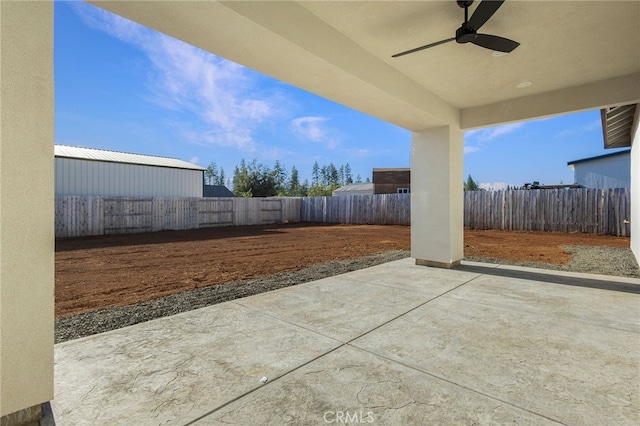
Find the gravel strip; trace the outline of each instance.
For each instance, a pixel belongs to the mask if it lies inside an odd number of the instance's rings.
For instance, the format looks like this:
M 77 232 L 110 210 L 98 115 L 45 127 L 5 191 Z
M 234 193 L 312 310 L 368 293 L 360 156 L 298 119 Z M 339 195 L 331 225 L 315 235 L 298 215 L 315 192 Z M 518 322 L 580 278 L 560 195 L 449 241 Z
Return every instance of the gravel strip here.
M 529 262 L 511 261 L 502 259 L 479 257 L 466 257 L 465 260 L 489 263 L 495 263 L 544 269 L 586 273 L 640 278 L 640 270 L 633 254 L 630 248 L 620 248 L 593 246 L 563 246 L 562 248 L 572 253 L 573 259 L 567 265 L 560 265 L 538 262 Z
M 58 343 L 108 331 L 167 316 L 281 288 L 295 285 L 349 272 L 408 257 L 410 251 L 391 251 L 379 254 L 350 260 L 328 262 L 294 271 L 221 285 L 195 289 L 148 301 L 120 307 L 112 307 L 55 320 L 55 342 Z M 573 254 L 573 259 L 568 265 L 558 265 L 536 262 L 518 262 L 501 259 L 476 257 L 466 257 L 464 260 L 532 267 L 546 269 L 640 278 L 640 270 L 634 256 L 629 248 L 594 247 L 588 246 L 565 246 L 564 248 Z
M 345 273 L 404 258 L 411 256 L 409 251 L 390 251 L 383 253 L 350 260 L 328 262 L 308 267 L 300 270 L 220 285 L 195 289 L 140 303 L 118 307 L 113 307 L 57 319 L 55 323 L 55 342 L 58 343 L 120 328 L 155 319 L 236 299 Z

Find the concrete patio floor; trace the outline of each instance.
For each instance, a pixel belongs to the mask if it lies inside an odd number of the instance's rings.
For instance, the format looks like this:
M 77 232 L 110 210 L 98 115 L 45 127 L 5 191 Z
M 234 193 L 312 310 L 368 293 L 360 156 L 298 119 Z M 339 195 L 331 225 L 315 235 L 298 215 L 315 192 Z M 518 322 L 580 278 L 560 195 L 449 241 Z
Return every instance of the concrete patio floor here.
M 435 425 L 497 424 L 640 425 L 640 280 L 473 263 L 451 271 L 414 265 L 410 258 L 205 308 L 55 345 L 55 397 L 53 411 L 57 425 L 108 425 L 328 424 Z

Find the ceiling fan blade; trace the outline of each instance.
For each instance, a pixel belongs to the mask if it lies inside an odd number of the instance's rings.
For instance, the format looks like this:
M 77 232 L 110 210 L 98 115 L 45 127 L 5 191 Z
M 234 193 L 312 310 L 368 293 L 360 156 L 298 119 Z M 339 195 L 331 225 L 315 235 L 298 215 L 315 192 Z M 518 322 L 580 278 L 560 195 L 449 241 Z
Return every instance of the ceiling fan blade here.
M 483 0 L 477 7 L 468 22 L 468 26 L 478 31 L 494 14 L 502 5 L 504 2 L 504 0 Z
M 412 53 L 443 44 L 450 42 L 455 40 L 455 37 L 443 40 L 433 43 L 419 47 L 399 53 L 392 55 L 392 58 L 394 58 Z
M 519 46 L 521 44 L 512 40 L 497 36 L 485 34 L 477 34 L 476 38 L 470 42 L 474 44 L 491 50 L 509 53 Z

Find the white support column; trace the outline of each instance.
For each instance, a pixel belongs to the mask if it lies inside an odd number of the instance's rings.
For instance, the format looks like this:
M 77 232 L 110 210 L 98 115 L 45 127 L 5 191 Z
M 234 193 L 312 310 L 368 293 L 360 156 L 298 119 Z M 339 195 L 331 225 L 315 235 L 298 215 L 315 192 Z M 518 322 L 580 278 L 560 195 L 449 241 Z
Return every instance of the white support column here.
M 3 425 L 31 420 L 40 413 L 40 404 L 53 399 L 54 289 L 54 167 L 53 152 L 54 140 L 53 33 L 53 1 L 1 1 L 0 6 L 0 303 L 0 414 Z
M 463 132 L 459 129 L 452 126 L 443 126 L 419 132 L 414 132 L 412 136 L 411 161 L 411 256 L 416 259 L 416 264 L 449 268 L 457 266 L 463 257 Z

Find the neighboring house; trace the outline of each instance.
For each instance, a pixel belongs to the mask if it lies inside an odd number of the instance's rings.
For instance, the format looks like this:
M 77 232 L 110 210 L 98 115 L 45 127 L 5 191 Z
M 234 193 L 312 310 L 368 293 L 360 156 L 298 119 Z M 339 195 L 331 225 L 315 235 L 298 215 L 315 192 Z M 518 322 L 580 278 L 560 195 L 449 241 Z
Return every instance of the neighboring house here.
M 204 168 L 178 159 L 60 145 L 55 145 L 55 195 L 90 195 L 140 197 L 202 197 L 203 187 Z
M 233 192 L 229 190 L 226 186 L 222 185 L 204 185 L 203 190 L 203 197 L 234 197 Z
M 630 188 L 631 182 L 631 150 L 625 150 L 617 152 L 577 160 L 566 163 L 574 172 L 574 183 L 589 188 Z
M 410 168 L 373 168 L 373 176 L 374 194 L 405 193 L 410 193 Z
M 374 185 L 371 183 L 356 183 L 354 184 L 345 185 L 333 191 L 332 194 L 334 196 L 362 195 L 374 195 Z

